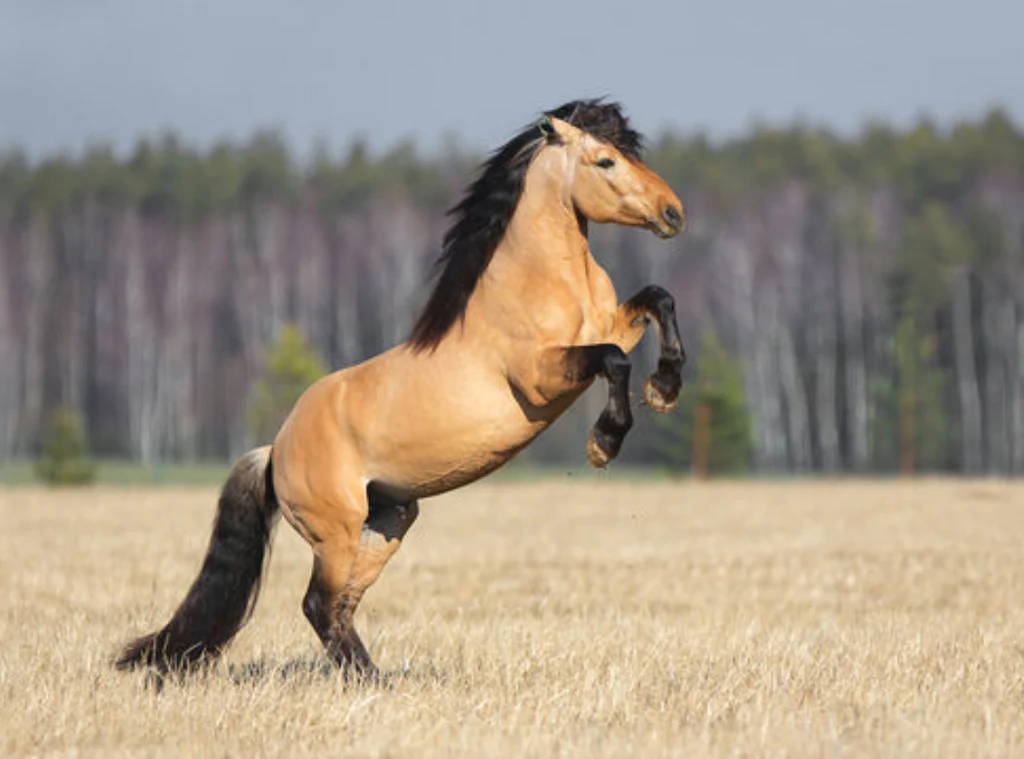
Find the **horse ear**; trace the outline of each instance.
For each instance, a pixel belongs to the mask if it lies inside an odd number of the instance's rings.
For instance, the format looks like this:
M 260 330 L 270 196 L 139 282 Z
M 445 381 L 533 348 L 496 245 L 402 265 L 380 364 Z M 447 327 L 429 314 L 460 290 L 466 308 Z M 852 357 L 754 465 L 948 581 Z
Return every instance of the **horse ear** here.
M 545 115 L 539 122 L 539 127 L 542 134 L 549 142 L 557 140 L 557 133 L 550 116 Z
M 580 140 L 582 133 L 578 128 L 563 120 L 549 115 L 546 115 L 542 122 L 541 129 L 551 142 L 555 140 L 569 144 L 574 144 Z

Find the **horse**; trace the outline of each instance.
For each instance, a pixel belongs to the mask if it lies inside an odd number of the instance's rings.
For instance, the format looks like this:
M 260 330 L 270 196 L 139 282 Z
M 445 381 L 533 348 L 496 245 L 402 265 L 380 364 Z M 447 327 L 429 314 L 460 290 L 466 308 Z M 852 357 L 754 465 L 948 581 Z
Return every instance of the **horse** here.
M 150 666 L 165 673 L 213 662 L 251 615 L 279 514 L 311 545 L 314 565 L 301 608 L 334 665 L 359 677 L 380 676 L 354 626 L 357 604 L 398 549 L 417 518 L 420 500 L 466 486 L 501 467 L 551 425 L 599 376 L 607 380 L 608 401 L 587 436 L 586 453 L 591 466 L 602 468 L 615 458 L 633 422 L 629 395 L 630 353 L 652 321 L 661 339 L 657 367 L 644 384 L 644 402 L 656 412 L 669 412 L 677 402 L 685 359 L 671 294 L 653 283 L 620 304 L 610 278 L 593 257 L 587 241 L 590 222 L 645 228 L 667 240 L 685 229 L 684 206 L 666 182 L 642 162 L 644 137 L 633 129 L 620 104 L 598 99 L 574 100 L 547 111 L 487 157 L 461 199 L 447 211 L 453 220 L 444 235 L 433 288 L 407 340 L 365 361 L 328 374 L 309 386 L 294 405 L 271 444 L 251 450 L 236 461 L 220 492 L 212 532 L 198 576 L 165 626 L 128 644 L 114 663 L 119 670 Z

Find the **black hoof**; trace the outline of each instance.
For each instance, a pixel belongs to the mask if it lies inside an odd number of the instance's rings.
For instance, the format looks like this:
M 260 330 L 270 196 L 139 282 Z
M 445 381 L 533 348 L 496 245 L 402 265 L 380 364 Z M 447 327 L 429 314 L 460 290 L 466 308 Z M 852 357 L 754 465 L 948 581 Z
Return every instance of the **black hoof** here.
M 595 468 L 603 468 L 618 455 L 623 439 L 621 435 L 615 435 L 602 430 L 596 426 L 590 432 L 587 442 L 587 455 L 589 463 Z
M 649 377 L 644 388 L 644 395 L 647 405 L 657 412 L 662 413 L 668 413 L 676 406 L 681 386 L 681 377 L 677 374 L 665 374 L 659 370 Z

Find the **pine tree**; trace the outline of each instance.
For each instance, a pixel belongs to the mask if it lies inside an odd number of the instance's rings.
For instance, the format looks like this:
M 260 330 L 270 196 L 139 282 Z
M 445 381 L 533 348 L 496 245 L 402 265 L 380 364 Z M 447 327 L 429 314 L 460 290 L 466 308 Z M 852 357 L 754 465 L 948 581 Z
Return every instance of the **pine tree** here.
M 742 369 L 738 361 L 732 357 L 711 331 L 704 333 L 696 361 L 697 375 L 694 383 L 684 383 L 677 410 L 673 413 L 655 418 L 658 429 L 655 440 L 653 460 L 679 471 L 688 464 L 696 477 L 702 478 L 708 475 L 734 474 L 747 470 L 752 443 L 750 414 L 746 406 Z
M 325 374 L 326 370 L 320 359 L 308 344 L 296 326 L 287 324 L 281 331 L 276 340 L 267 350 L 264 375 L 254 388 L 254 395 L 249 407 L 249 420 L 251 433 L 260 441 L 271 441 L 301 394 L 314 382 Z
M 35 473 L 40 480 L 52 486 L 71 486 L 88 484 L 95 479 L 95 467 L 88 454 L 86 439 L 81 423 L 75 414 L 65 407 L 59 407 L 51 415 L 43 434 L 41 454 L 35 463 Z
M 934 367 L 935 341 L 934 336 L 921 334 L 912 316 L 907 313 L 898 324 L 891 342 L 894 373 L 892 384 L 878 383 L 875 388 L 877 408 L 874 430 L 876 461 L 886 469 L 896 463 L 901 474 L 909 475 L 921 468 L 939 468 L 946 462 L 947 426 L 943 413 L 945 389 L 945 379 L 941 371 Z

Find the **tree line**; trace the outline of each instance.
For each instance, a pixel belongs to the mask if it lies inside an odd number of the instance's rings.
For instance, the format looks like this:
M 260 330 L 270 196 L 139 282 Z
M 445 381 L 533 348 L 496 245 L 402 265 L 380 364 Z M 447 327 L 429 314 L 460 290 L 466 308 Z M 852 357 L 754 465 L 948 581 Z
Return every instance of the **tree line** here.
M 621 456 L 625 462 L 691 467 L 693 425 L 711 408 L 740 409 L 745 420 L 711 414 L 709 434 L 740 440 L 724 459 L 761 471 L 879 471 L 1024 472 L 1024 135 L 1003 111 L 944 127 L 925 120 L 903 130 L 872 122 L 850 139 L 809 126 L 757 127 L 727 143 L 669 132 L 652 137 L 646 160 L 672 184 L 688 208 L 689 230 L 670 243 L 617 227 L 592 227 L 592 246 L 624 299 L 650 281 L 675 293 L 681 329 L 691 357 L 686 373 L 692 404 L 664 421 L 643 413 Z M 251 408 L 266 373 L 266 348 L 293 324 L 328 371 L 357 362 L 404 339 L 424 299 L 450 207 L 482 157 L 456 146 L 427 157 L 405 142 L 378 156 L 357 141 L 337 153 L 322 144 L 301 163 L 277 133 L 259 131 L 243 144 L 224 143 L 200 150 L 173 134 L 141 141 L 123 158 L 104 145 L 32 163 L 15 149 L 0 153 L 0 458 L 35 454 L 53 410 L 68 408 L 82 420 L 91 451 L 145 462 L 230 458 L 266 437 L 252 422 Z M 522 456 L 535 461 L 582 464 L 584 433 L 602 407 L 604 389 L 598 386 Z M 656 340 L 646 339 L 636 354 L 635 389 L 654 363 Z M 728 381 L 698 383 L 704 353 L 709 367 L 736 366 Z

